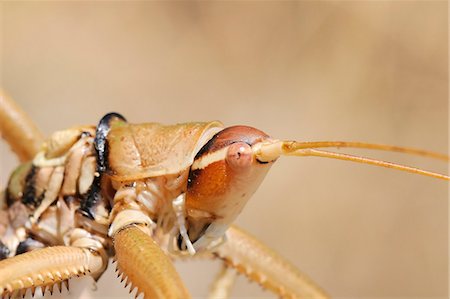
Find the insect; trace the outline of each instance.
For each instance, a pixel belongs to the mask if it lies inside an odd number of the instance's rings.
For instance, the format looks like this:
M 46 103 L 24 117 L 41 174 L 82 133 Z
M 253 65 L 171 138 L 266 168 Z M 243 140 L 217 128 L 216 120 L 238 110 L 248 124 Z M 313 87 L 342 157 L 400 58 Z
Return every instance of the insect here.
M 37 287 L 52 291 L 55 284 L 59 287 L 73 276 L 90 275 L 98 279 L 105 270 L 110 256 L 116 260 L 118 274 L 147 298 L 188 298 L 189 294 L 172 265 L 171 259 L 204 256 L 222 259 L 226 266 L 236 269 L 264 287 L 283 297 L 328 298 L 327 293 L 273 251 L 232 224 L 279 156 L 315 156 L 345 160 L 396 169 L 449 181 L 449 176 L 384 161 L 320 150 L 325 147 L 351 147 L 393 151 L 419 155 L 449 161 L 447 155 L 409 148 L 358 142 L 302 142 L 277 140 L 257 129 L 246 126 L 234 126 L 226 128 L 219 122 L 194 122 L 167 126 L 155 123 L 131 124 L 121 114 L 111 113 L 104 116 L 96 126 L 82 126 L 56 132 L 43 143 L 39 132 L 29 118 L 7 96 L 2 96 L 0 108 L 2 135 L 24 163 L 12 173 L 4 195 L 0 226 L 0 292 L 3 297 L 24 295 L 29 289 L 33 295 Z M 228 294 L 229 276 L 226 271 L 216 281 L 212 293 Z

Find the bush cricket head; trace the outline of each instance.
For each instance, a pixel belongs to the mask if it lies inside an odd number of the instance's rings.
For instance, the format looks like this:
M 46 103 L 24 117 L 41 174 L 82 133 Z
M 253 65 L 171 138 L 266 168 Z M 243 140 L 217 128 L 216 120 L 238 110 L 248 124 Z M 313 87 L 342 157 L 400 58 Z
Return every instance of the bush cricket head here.
M 209 246 L 222 237 L 229 226 L 241 212 L 248 200 L 258 187 L 269 169 L 280 156 L 316 156 L 344 160 L 395 169 L 446 180 L 450 180 L 448 176 L 416 168 L 379 160 L 316 149 L 318 148 L 331 147 L 345 148 L 347 147 L 391 151 L 423 156 L 448 161 L 448 157 L 442 154 L 410 148 L 368 143 L 339 141 L 301 142 L 276 140 L 260 130 L 246 126 L 234 126 L 225 129 L 216 134 L 196 155 L 190 170 L 186 198 L 186 218 L 189 237 L 195 249 L 199 250 Z M 179 247 L 182 247 L 183 240 L 179 237 Z

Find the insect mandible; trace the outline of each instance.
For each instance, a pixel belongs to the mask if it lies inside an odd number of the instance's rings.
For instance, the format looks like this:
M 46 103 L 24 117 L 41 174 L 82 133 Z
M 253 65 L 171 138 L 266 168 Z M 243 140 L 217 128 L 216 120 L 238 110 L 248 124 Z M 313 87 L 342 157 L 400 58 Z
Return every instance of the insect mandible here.
M 232 224 L 275 161 L 282 155 L 326 157 L 397 169 L 449 181 L 448 176 L 398 164 L 317 149 L 331 147 L 351 147 L 401 152 L 449 161 L 447 155 L 409 148 L 358 142 L 302 142 L 277 140 L 257 129 L 246 126 L 234 126 L 226 128 L 219 122 L 195 122 L 168 126 L 152 123 L 135 125 L 127 122 L 121 114 L 111 113 L 104 116 L 96 126 L 83 126 L 56 132 L 44 142 L 41 133 L 18 106 L 2 94 L 0 105 L 0 124 L 3 137 L 24 163 L 15 170 L 3 195 L 0 221 L 0 293 L 3 298 L 24 295 L 30 288 L 32 295 L 39 286 L 44 292 L 66 283 L 72 276 L 91 275 L 97 280 L 106 269 L 109 257 L 115 257 L 118 274 L 147 298 L 189 298 L 189 293 L 172 265 L 171 259 L 199 256 L 215 257 L 223 260 L 225 265 L 235 269 L 282 297 L 297 298 L 329 298 L 323 290 L 275 252 Z M 229 294 L 230 277 L 226 271 L 215 282 L 211 296 Z

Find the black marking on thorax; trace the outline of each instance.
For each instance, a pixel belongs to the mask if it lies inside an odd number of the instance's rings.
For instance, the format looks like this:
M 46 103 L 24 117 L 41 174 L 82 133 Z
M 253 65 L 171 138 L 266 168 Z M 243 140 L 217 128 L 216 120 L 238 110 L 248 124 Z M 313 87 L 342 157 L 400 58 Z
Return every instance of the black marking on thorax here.
M 7 258 L 9 256 L 10 252 L 9 248 L 1 241 L 0 242 L 0 260 Z
M 94 141 L 95 148 L 97 155 L 97 159 L 98 171 L 101 173 L 105 171 L 108 167 L 108 145 L 107 136 L 111 128 L 111 123 L 115 120 L 121 120 L 126 122 L 126 119 L 121 115 L 117 113 L 113 112 L 105 115 L 100 121 L 97 127 L 96 131 L 96 135 Z
M 32 165 L 25 179 L 25 185 L 23 190 L 22 203 L 28 206 L 35 208 L 39 205 L 43 198 L 41 195 L 38 199 L 36 196 L 36 190 L 35 188 L 36 178 L 39 168 L 33 165 Z
M 45 247 L 45 245 L 41 242 L 36 240 L 31 237 L 28 237 L 23 241 L 19 243 L 16 249 L 16 255 L 20 254 L 37 249 L 40 249 Z
M 6 188 L 5 193 L 6 205 L 8 208 L 14 204 L 15 200 L 12 196 L 10 192 L 9 188 Z
M 100 177 L 95 177 L 93 182 L 91 186 L 86 194 L 81 196 L 81 200 L 79 210 L 80 213 L 89 218 L 94 220 L 95 218 L 95 212 L 94 210 L 95 206 L 102 198 L 100 182 Z
M 106 172 L 108 168 L 108 158 L 109 150 L 107 137 L 110 130 L 112 122 L 116 120 L 127 121 L 124 117 L 117 113 L 113 112 L 107 114 L 100 120 L 96 130 L 96 135 L 94 139 L 94 145 L 96 154 L 97 168 L 98 175 L 95 176 L 93 183 L 87 193 L 82 198 L 79 210 L 82 214 L 92 219 L 95 219 L 94 210 L 97 203 L 102 200 L 101 189 L 101 178 L 104 172 Z

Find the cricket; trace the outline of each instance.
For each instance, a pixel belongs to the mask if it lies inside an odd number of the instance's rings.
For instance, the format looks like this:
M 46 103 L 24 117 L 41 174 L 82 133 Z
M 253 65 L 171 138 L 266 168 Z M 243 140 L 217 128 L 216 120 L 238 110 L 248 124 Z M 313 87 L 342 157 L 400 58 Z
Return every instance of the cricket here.
M 172 260 L 199 257 L 222 259 L 224 267 L 211 288 L 210 298 L 229 297 L 234 272 L 238 271 L 263 287 L 284 298 L 329 298 L 327 292 L 274 251 L 233 223 L 277 159 L 311 156 L 343 160 L 402 171 L 448 181 L 450 176 L 400 164 L 330 151 L 322 148 L 361 148 L 417 155 L 449 162 L 448 155 L 412 148 L 360 142 L 334 141 L 303 142 L 277 139 L 258 129 L 242 125 L 225 127 L 219 122 L 196 122 L 168 125 L 154 123 L 134 124 L 118 113 L 108 113 L 94 125 L 69 128 L 44 138 L 34 123 L 14 101 L 2 92 L 0 104 L 0 123 L 2 136 L 23 163 L 11 175 L 1 199 L 0 222 L 0 293 L 3 298 L 15 298 L 37 290 L 53 292 L 55 285 L 60 290 L 74 276 L 89 275 L 98 280 L 106 269 L 110 257 L 115 260 L 118 276 L 145 298 L 190 298 L 189 292 L 174 268 Z

